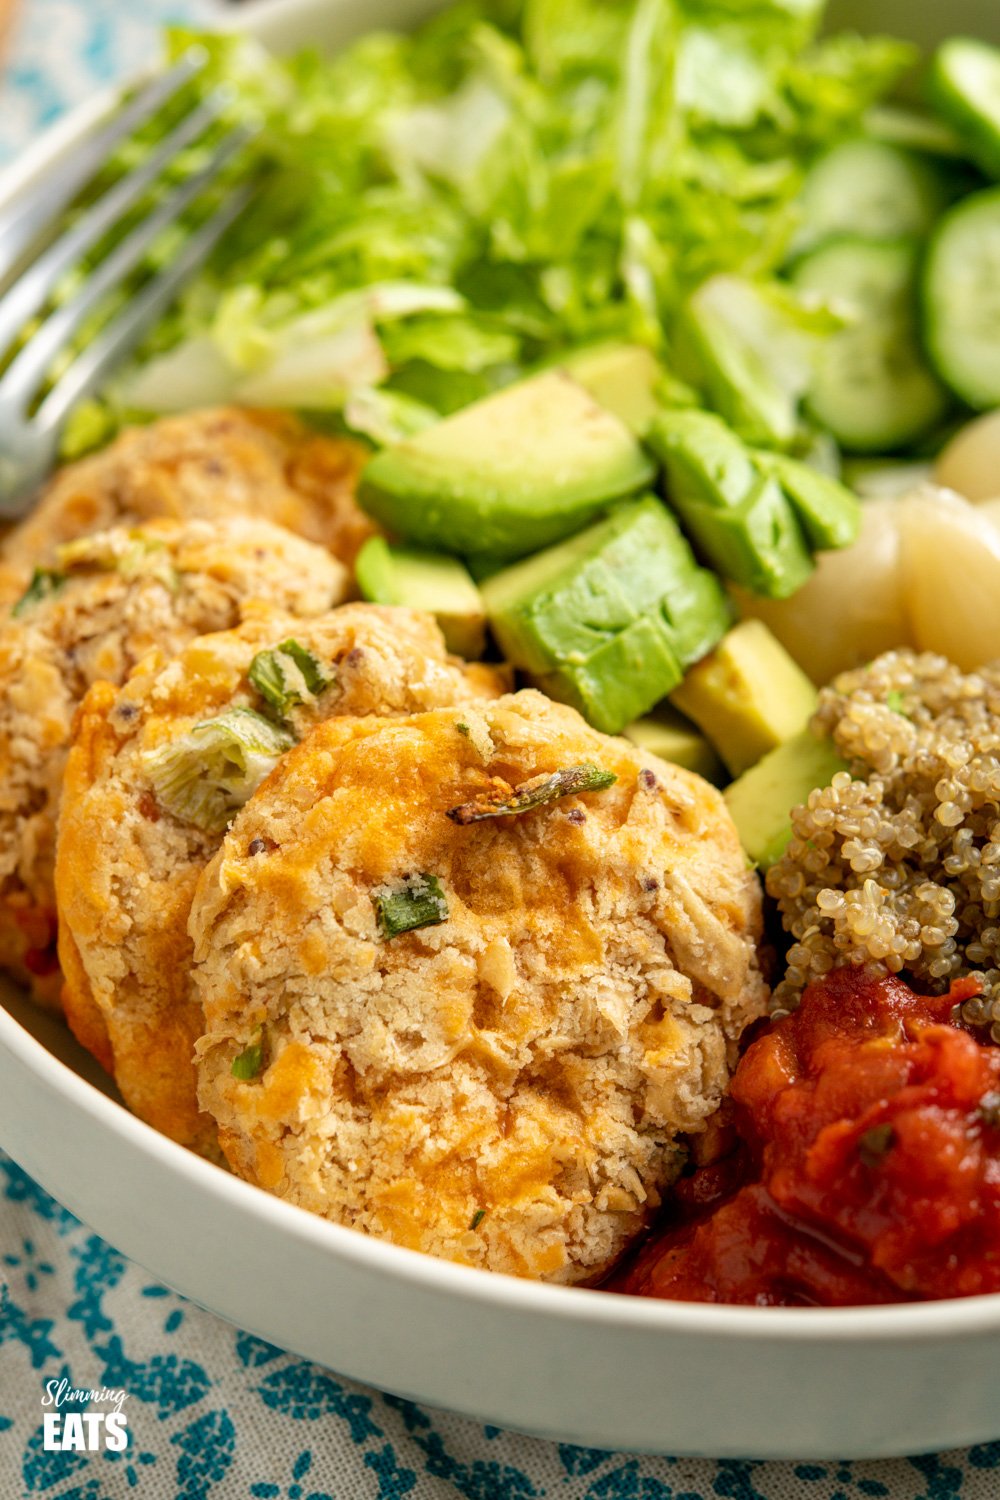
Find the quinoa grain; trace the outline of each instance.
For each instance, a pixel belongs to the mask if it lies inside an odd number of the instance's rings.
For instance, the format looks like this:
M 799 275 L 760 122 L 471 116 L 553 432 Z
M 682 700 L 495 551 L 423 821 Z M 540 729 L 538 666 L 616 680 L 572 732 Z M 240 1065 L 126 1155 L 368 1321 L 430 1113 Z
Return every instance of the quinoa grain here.
M 803 989 L 836 964 L 880 962 L 892 973 L 904 972 L 918 988 L 942 993 L 955 978 L 972 973 L 983 976 L 983 1020 L 1000 999 L 1000 663 L 966 675 L 943 657 L 902 650 L 887 653 L 865 668 L 845 673 L 821 693 L 813 731 L 830 736 L 851 771 L 834 776 L 831 786 L 816 790 L 792 814 L 793 836 L 784 855 L 767 874 L 767 888 L 792 939 L 784 978 L 774 991 L 773 1006 L 785 1012 L 796 1005 Z

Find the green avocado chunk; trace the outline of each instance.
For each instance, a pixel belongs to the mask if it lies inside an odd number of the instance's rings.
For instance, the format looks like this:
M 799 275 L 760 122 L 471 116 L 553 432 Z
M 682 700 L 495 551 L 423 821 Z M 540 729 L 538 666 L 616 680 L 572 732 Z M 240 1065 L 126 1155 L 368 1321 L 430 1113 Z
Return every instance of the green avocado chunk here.
M 758 468 L 779 482 L 813 551 L 844 548 L 857 540 L 861 523 L 861 504 L 857 497 L 841 483 L 811 465 L 778 453 L 759 451 L 753 455 Z
M 764 597 L 785 598 L 798 591 L 814 568 L 799 512 L 821 509 L 817 501 L 793 503 L 778 477 L 757 462 L 756 456 L 720 418 L 709 413 L 689 409 L 662 411 L 649 432 L 649 445 L 666 466 L 668 503 L 677 513 L 704 559 L 726 578 Z M 798 486 L 809 497 L 804 482 Z
M 490 626 L 504 655 L 552 696 L 572 704 L 598 729 L 615 734 L 651 708 L 680 682 L 687 665 L 705 654 L 722 637 L 730 621 L 730 606 L 717 579 L 698 565 L 672 517 L 655 497 L 647 496 L 617 508 L 611 516 L 561 544 L 491 576 L 482 586 Z
M 510 560 L 498 558 L 494 554 L 476 552 L 465 556 L 465 564 L 473 580 L 480 586 L 491 576 L 507 567 Z
M 726 780 L 725 772 L 716 752 L 694 724 L 668 705 L 662 704 L 656 707 L 651 715 L 638 719 L 624 729 L 623 734 L 636 745 L 665 761 L 696 773 L 713 783 L 720 784 Z
M 672 703 L 699 726 L 718 751 L 733 777 L 739 775 L 775 747 L 803 729 L 816 709 L 817 690 L 765 625 L 758 620 L 745 620 L 732 628 L 714 651 L 697 662 L 671 696 Z
M 605 343 L 574 350 L 562 360 L 563 366 L 577 382 L 587 390 L 600 406 L 614 414 L 639 438 L 644 438 L 660 408 L 657 391 L 665 374 L 664 368 L 649 348 L 637 344 Z
M 485 644 L 485 611 L 481 594 L 469 573 L 459 560 L 444 555 L 389 545 L 382 537 L 371 537 L 363 546 L 357 557 L 355 567 L 358 586 L 363 597 L 370 602 L 407 607 L 428 612 L 437 619 L 449 651 L 470 659 L 481 657 Z
M 677 323 L 676 338 L 682 374 L 705 393 L 707 403 L 716 409 L 738 432 L 752 442 L 786 444 L 796 435 L 798 405 L 773 374 L 769 361 L 740 330 L 708 293 L 714 290 L 712 281 L 703 285 L 685 306 Z
M 766 870 L 782 856 L 792 836 L 791 809 L 805 802 L 812 790 L 829 786 L 836 773 L 848 769 L 828 738 L 818 739 L 806 729 L 773 750 L 726 788 L 724 797 L 745 850 L 759 868 Z
M 571 535 L 612 502 L 643 488 L 653 479 L 653 465 L 623 421 L 597 404 L 591 395 L 563 370 L 548 370 L 465 408 L 372 458 L 364 472 L 359 496 L 366 511 L 408 542 L 453 553 L 490 553 L 507 561 L 525 555 Z

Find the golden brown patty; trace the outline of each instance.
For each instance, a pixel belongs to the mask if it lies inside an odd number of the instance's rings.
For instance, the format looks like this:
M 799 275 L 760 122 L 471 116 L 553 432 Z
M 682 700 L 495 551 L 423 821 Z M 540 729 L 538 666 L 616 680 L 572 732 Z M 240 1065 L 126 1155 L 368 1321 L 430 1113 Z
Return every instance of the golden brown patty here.
M 57 471 L 26 520 L 9 532 L 0 547 L 0 596 L 16 598 L 36 565 L 51 563 L 56 547 L 86 533 L 161 517 L 179 519 L 242 516 L 269 520 L 326 547 L 348 564 L 373 527 L 355 503 L 355 488 L 364 453 L 358 444 L 316 435 L 290 414 L 230 408 L 203 410 L 125 430 L 108 448 Z
M 200 634 L 237 625 L 252 600 L 265 601 L 297 614 L 321 614 L 344 597 L 349 585 L 348 571 L 325 550 L 265 521 L 231 519 L 223 521 L 154 522 L 137 529 L 117 528 L 65 545 L 57 559 L 58 573 L 41 575 L 13 612 L 0 612 L 0 965 L 32 985 L 36 998 L 57 1006 L 61 981 L 55 956 L 55 900 L 53 877 L 56 816 L 73 715 L 90 684 L 100 680 L 118 684 L 154 648 L 169 655 Z
M 236 810 L 211 802 L 219 766 L 211 748 L 221 714 L 243 714 L 234 722 L 265 740 L 279 731 L 258 716 L 281 717 L 247 677 L 256 656 L 291 640 L 312 656 L 329 684 L 312 694 L 285 652 L 286 669 L 302 690 L 280 724 L 280 732 L 301 736 L 316 722 L 336 714 L 400 714 L 503 689 L 503 680 L 494 669 L 464 665 L 446 655 L 438 627 L 427 615 L 367 605 L 349 605 L 309 622 L 266 611 L 232 631 L 199 638 L 168 663 L 149 658 L 119 691 L 102 683 L 91 690 L 80 712 L 67 770 L 60 826 L 56 877 L 67 1016 L 79 1039 L 113 1072 L 126 1100 L 135 1112 L 175 1139 L 209 1152 L 215 1148 L 215 1126 L 197 1110 L 191 1052 L 203 1022 L 190 990 L 191 945 L 185 928 L 196 879 L 221 842 L 226 818 Z M 269 764 L 266 753 L 253 763 L 261 776 Z M 210 720 L 216 729 L 196 728 Z
M 575 711 L 526 691 L 494 701 L 391 720 L 338 719 L 322 725 L 282 762 L 240 813 L 199 884 L 190 919 L 207 1030 L 199 1045 L 200 1101 L 218 1119 L 222 1149 L 239 1175 L 328 1218 L 457 1261 L 523 1276 L 574 1283 L 605 1271 L 647 1219 L 678 1167 L 677 1134 L 699 1130 L 719 1104 L 741 1030 L 762 1011 L 766 992 L 755 958 L 761 918 L 760 892 L 720 795 L 701 779 L 590 729 Z M 526 811 L 491 817 L 513 797 Z M 396 932 L 411 915 L 429 924 Z

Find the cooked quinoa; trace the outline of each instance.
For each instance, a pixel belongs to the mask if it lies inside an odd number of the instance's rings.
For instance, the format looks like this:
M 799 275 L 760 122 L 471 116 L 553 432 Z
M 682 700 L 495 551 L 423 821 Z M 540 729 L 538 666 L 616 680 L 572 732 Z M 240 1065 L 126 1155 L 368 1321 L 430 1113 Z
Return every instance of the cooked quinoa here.
M 794 1006 L 805 986 L 841 963 L 881 962 L 893 973 L 905 972 L 918 989 L 942 993 L 954 978 L 972 973 L 983 977 L 983 1000 L 968 1003 L 968 1020 L 994 1024 L 1000 1041 L 1000 662 L 966 675 L 944 657 L 901 650 L 886 653 L 865 668 L 843 674 L 822 692 L 812 731 L 830 736 L 850 770 L 838 773 L 829 787 L 817 790 L 792 815 L 793 837 L 783 857 L 767 874 L 767 890 L 778 903 L 785 928 L 792 937 L 785 976 L 774 992 L 773 1007 L 783 1010 Z

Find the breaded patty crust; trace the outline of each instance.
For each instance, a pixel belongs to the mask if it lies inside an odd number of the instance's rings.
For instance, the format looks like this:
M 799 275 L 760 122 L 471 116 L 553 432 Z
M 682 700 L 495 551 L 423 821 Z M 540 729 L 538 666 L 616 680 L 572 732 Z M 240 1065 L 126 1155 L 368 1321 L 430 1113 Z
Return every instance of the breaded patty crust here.
M 36 565 L 51 565 L 57 546 L 90 532 L 162 517 L 175 519 L 245 517 L 272 521 L 307 539 L 325 546 L 348 565 L 374 527 L 355 502 L 356 482 L 365 454 L 359 444 L 314 433 L 291 414 L 235 408 L 210 408 L 126 429 L 105 449 L 60 469 L 42 492 L 32 512 L 0 542 L 0 598 L 16 599 Z
M 199 884 L 190 919 L 206 1028 L 197 1049 L 201 1105 L 218 1120 L 220 1145 L 238 1175 L 332 1220 L 465 1264 L 562 1283 L 590 1280 L 610 1267 L 655 1208 L 679 1167 L 678 1135 L 699 1131 L 720 1102 L 742 1029 L 763 1011 L 767 991 L 756 962 L 762 898 L 720 794 L 700 778 L 591 729 L 575 711 L 526 690 L 494 701 L 391 720 L 342 719 L 325 722 L 281 762 L 239 814 Z
M 119 684 L 151 649 L 171 654 L 197 636 L 237 625 L 251 600 L 264 601 L 296 614 L 319 615 L 343 598 L 349 587 L 348 570 L 325 550 L 265 521 L 231 519 L 224 521 L 159 521 L 134 529 L 119 527 L 65 545 L 55 556 L 55 570 L 40 572 L 20 602 L 0 615 L 0 964 L 29 985 L 44 1004 L 58 1005 L 60 979 L 55 954 L 54 846 L 58 801 L 74 712 L 89 687 L 98 680 Z
M 186 923 L 197 878 L 217 849 L 236 808 L 288 746 L 330 715 L 398 714 L 502 691 L 506 681 L 496 669 L 465 665 L 446 655 L 441 634 L 431 617 L 404 610 L 352 603 L 308 622 L 264 610 L 233 631 L 201 637 L 168 662 L 149 657 L 120 690 L 103 683 L 92 688 L 80 711 L 66 774 L 60 824 L 56 878 L 66 1014 L 77 1036 L 114 1075 L 127 1103 L 137 1114 L 176 1140 L 212 1155 L 217 1151 L 215 1123 L 198 1113 L 192 1056 L 203 1021 L 190 979 L 192 952 Z

